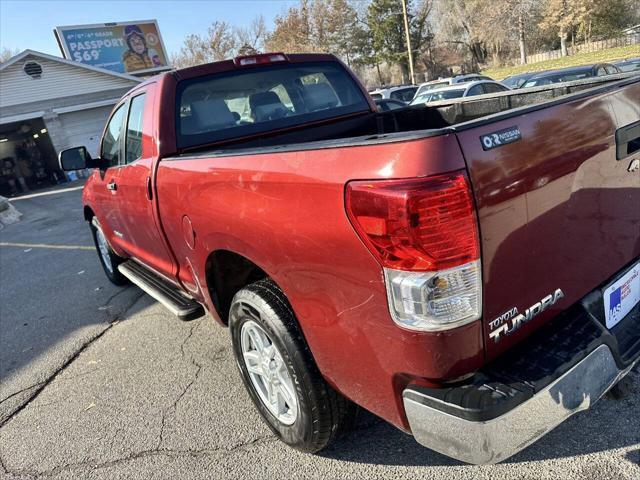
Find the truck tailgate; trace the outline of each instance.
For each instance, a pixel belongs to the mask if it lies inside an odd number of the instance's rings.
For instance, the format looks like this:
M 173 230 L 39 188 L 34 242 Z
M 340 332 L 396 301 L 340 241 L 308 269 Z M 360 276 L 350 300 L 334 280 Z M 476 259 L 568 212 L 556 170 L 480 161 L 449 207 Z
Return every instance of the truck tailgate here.
M 633 160 L 640 157 L 640 152 L 624 154 L 622 159 L 616 159 L 616 130 L 640 121 L 640 80 L 624 85 L 595 94 L 582 93 L 543 108 L 530 108 L 517 111 L 517 115 L 465 129 L 463 125 L 457 134 L 467 165 L 478 209 L 482 248 L 483 276 L 483 318 L 487 356 L 492 358 L 521 340 L 562 311 L 582 298 L 640 256 L 640 172 L 629 167 Z M 508 320 L 539 303 L 530 318 L 515 325 Z

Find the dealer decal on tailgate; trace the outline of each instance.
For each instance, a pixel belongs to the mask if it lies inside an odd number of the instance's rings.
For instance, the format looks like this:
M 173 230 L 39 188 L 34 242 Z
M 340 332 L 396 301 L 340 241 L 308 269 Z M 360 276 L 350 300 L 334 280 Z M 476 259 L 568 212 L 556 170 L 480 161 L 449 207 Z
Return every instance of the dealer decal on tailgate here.
M 481 136 L 480 139 L 484 151 L 505 145 L 517 141 L 521 139 L 521 133 L 518 126 L 514 126 Z
M 604 302 L 606 325 L 609 329 L 613 327 L 625 317 L 640 300 L 640 263 L 638 263 L 619 279 L 605 289 L 604 296 Z

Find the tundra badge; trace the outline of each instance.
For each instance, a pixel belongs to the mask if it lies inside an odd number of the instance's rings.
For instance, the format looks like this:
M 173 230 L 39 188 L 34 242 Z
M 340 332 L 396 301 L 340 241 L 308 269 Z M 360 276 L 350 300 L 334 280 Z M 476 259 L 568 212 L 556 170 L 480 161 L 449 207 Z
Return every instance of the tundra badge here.
M 558 288 L 552 293 L 546 296 L 538 302 L 526 309 L 524 313 L 520 314 L 516 306 L 501 315 L 489 323 L 490 332 L 489 335 L 497 344 L 501 338 L 502 334 L 509 335 L 521 327 L 525 323 L 529 321 L 540 313 L 556 303 L 560 299 L 564 298 L 564 294 L 562 290 Z

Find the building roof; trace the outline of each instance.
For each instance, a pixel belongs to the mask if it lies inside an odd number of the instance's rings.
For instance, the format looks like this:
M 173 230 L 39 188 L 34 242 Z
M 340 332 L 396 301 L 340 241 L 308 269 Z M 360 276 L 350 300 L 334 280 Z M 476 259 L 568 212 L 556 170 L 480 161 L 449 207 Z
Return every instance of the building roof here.
M 81 68 L 91 71 L 114 76 L 122 79 L 131 80 L 140 83 L 142 79 L 128 74 L 116 72 L 98 67 L 88 65 L 78 62 L 32 50 L 28 49 L 16 55 L 4 62 L 0 63 L 0 71 L 5 69 L 25 58 L 28 56 L 32 56 Z
M 86 65 L 54 56 L 30 50 L 26 50 L 0 65 L 0 123 L 5 123 L 15 117 L 21 118 L 25 115 L 42 116 L 42 112 L 51 112 L 57 109 L 93 105 L 97 102 L 103 103 L 109 100 L 113 105 L 127 91 L 141 84 L 142 79 L 133 76 Z M 40 72 L 33 70 L 33 74 L 24 69 L 30 63 L 39 64 Z

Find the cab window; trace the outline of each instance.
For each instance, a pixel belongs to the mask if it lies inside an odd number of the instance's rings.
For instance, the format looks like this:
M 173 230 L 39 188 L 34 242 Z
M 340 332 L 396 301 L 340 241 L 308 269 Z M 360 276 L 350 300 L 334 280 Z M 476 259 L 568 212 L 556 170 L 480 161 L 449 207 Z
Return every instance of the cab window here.
M 346 70 L 338 62 L 321 62 L 279 63 L 259 68 L 241 68 L 228 72 L 214 74 L 183 80 L 178 83 L 176 113 L 177 141 L 179 148 L 189 148 L 243 137 L 254 136 L 281 129 L 298 127 L 316 121 L 322 121 L 346 115 L 370 111 L 370 107 L 357 84 Z
M 145 94 L 142 94 L 135 97 L 131 100 L 127 124 L 126 134 L 125 163 L 130 163 L 138 159 L 142 156 L 142 132 Z
M 120 160 L 121 138 L 124 117 L 126 110 L 126 104 L 122 104 L 115 111 L 110 120 L 106 129 L 101 148 L 100 157 L 112 166 L 118 165 Z

